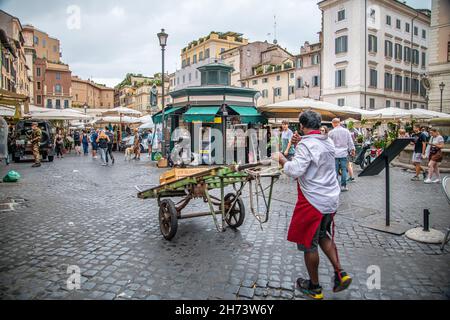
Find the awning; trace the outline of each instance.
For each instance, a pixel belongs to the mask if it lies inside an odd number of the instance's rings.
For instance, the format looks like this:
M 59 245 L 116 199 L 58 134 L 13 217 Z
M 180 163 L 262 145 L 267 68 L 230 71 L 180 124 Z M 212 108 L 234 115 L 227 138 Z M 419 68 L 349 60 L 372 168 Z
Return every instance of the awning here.
M 175 112 L 183 108 L 184 107 L 174 107 L 170 108 L 167 108 L 164 113 L 165 118 L 166 117 Z M 153 116 L 153 121 L 155 124 L 160 123 L 162 123 L 162 111 L 159 112 Z
M 196 107 L 191 107 L 185 114 L 184 112 L 183 118 L 184 122 L 207 122 L 211 123 L 214 122 L 216 116 L 219 111 L 220 107 L 221 106 L 198 106 Z
M 232 110 L 239 114 L 241 118 L 241 123 L 264 123 L 268 121 L 259 113 L 255 107 L 251 106 L 229 106 Z

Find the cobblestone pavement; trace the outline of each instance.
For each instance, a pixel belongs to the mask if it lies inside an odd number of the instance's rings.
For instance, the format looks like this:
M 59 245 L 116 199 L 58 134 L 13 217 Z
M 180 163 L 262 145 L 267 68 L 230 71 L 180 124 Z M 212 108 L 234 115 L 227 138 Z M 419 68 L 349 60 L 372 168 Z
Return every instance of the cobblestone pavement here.
M 306 274 L 302 254 L 285 238 L 296 197 L 295 183 L 286 177 L 277 183 L 269 222 L 262 229 L 247 208 L 247 218 L 239 231 L 216 232 L 211 217 L 181 220 L 176 238 L 171 242 L 165 241 L 160 234 L 157 216 L 158 208 L 155 200 L 138 200 L 134 185 L 155 184 L 162 170 L 156 168 L 146 159 L 140 162 L 125 162 L 120 154 L 114 167 L 102 167 L 89 157 L 70 156 L 38 168 L 31 168 L 31 163 L 13 164 L 7 167 L 0 163 L 1 177 L 10 169 L 18 170 L 23 178 L 16 184 L 0 183 L 0 299 L 304 299 L 294 286 L 296 277 Z M 362 227 L 363 223 L 382 219 L 384 214 L 384 175 L 362 178 L 350 185 L 351 191 L 342 195 L 341 207 L 336 223 L 336 238 L 343 267 L 355 278 L 350 289 L 336 295 L 331 292 L 332 268 L 323 256 L 320 268 L 320 277 L 327 299 L 450 299 L 450 268 L 449 245 L 443 253 L 437 245 L 425 245 L 409 240 L 404 236 L 394 236 Z M 392 174 L 392 218 L 414 227 L 421 225 L 423 208 L 431 209 L 431 226 L 442 231 L 450 224 L 450 210 L 439 186 L 410 181 L 411 174 L 394 168 Z M 68 266 L 77 265 L 82 273 L 80 290 L 71 291 L 67 290 Z M 381 289 L 369 290 L 366 284 L 368 277 L 367 268 L 372 265 L 379 266 L 381 271 Z M 206 207 L 201 202 L 192 208 Z

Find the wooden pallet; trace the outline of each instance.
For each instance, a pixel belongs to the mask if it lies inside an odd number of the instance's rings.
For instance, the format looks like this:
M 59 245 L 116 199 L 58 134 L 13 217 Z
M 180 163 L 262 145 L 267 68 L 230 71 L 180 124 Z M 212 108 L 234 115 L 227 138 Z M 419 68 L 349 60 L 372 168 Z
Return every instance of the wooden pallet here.
M 210 170 L 212 168 L 174 168 L 174 169 L 167 171 L 160 176 L 160 184 L 162 185 L 170 183 L 181 179 L 187 177 L 206 171 Z

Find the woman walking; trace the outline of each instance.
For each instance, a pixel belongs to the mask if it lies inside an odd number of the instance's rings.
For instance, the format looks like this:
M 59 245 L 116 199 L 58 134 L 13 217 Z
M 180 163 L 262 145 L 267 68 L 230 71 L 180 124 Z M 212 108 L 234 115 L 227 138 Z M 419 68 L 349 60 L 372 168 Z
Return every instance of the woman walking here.
M 82 141 L 84 156 L 87 156 L 89 153 L 89 143 L 88 136 L 85 130 L 83 130 L 82 133 L 81 141 Z
M 55 151 L 57 158 L 63 158 L 64 139 L 61 130 L 58 130 L 56 135 L 55 138 L 54 144 L 55 146 Z
M 439 169 L 439 164 L 443 161 L 442 149 L 444 146 L 444 140 L 436 128 L 432 128 L 430 131 L 431 135 L 430 141 L 427 143 L 428 145 L 429 163 L 428 167 L 429 165 L 428 178 L 423 182 L 427 184 L 436 183 L 440 183 L 441 181 Z M 433 180 L 433 175 L 437 178 Z
M 100 151 L 102 166 L 107 166 L 108 164 L 108 158 L 107 156 L 109 139 L 108 137 L 102 129 L 99 134 L 97 139 L 96 142 Z

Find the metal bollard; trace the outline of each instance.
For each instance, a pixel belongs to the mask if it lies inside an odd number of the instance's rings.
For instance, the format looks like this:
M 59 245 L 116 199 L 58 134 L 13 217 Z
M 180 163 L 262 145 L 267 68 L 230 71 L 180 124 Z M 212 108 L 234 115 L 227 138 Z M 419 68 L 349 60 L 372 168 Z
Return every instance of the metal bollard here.
M 429 228 L 429 217 L 430 213 L 429 209 L 424 209 L 424 221 L 423 230 L 424 232 L 428 232 L 430 231 Z

